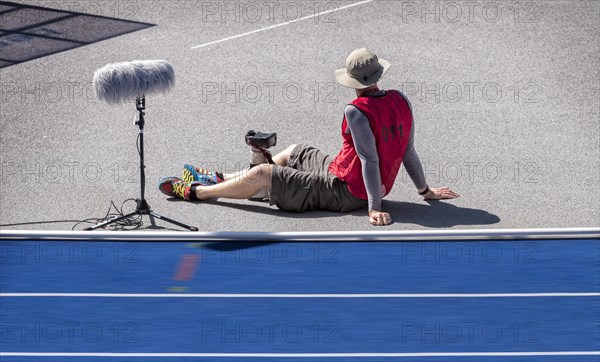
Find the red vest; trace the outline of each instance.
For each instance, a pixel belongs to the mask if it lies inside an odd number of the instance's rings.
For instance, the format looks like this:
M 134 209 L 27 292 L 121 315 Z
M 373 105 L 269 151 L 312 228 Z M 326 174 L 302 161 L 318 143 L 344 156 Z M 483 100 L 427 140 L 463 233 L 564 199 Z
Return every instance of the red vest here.
M 379 161 L 379 168 L 382 185 L 382 197 L 388 194 L 392 188 L 401 165 L 408 142 L 412 125 L 412 115 L 407 102 L 397 91 L 386 91 L 385 96 L 361 96 L 349 103 L 353 105 L 366 115 L 375 138 Z M 361 199 L 367 200 L 368 198 L 362 174 L 361 161 L 356 152 L 351 134 L 346 134 L 347 123 L 345 115 L 342 122 L 342 131 L 343 143 L 341 151 L 329 165 L 329 172 L 346 182 L 349 190 L 353 195 Z

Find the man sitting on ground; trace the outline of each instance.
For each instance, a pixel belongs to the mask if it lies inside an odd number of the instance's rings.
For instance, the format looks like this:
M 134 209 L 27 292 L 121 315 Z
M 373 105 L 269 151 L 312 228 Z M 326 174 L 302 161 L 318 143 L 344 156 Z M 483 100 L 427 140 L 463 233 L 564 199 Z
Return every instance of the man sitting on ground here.
M 391 191 L 402 162 L 420 195 L 427 199 L 453 199 L 460 195 L 445 187 L 439 188 L 428 187 L 421 163 L 414 147 L 414 133 L 412 109 L 408 100 L 401 92 L 394 90 L 379 90 L 377 83 L 389 68 L 390 63 L 378 57 L 364 47 L 351 52 L 346 61 L 346 68 L 335 71 L 336 80 L 342 85 L 354 89 L 357 97 L 345 107 L 342 128 L 343 146 L 338 155 L 332 159 L 314 147 L 303 145 L 292 145 L 272 158 L 275 164 L 260 164 L 248 170 L 230 174 L 204 170 L 190 165 L 184 165 L 183 179 L 172 177 L 161 179 L 159 189 L 167 195 L 192 200 L 204 200 L 218 198 L 246 199 L 264 190 L 269 191 L 270 202 L 283 210 L 299 212 L 310 210 L 322 210 L 347 212 L 368 207 L 369 220 L 372 225 L 387 225 L 391 223 L 390 213 L 382 211 L 381 200 Z

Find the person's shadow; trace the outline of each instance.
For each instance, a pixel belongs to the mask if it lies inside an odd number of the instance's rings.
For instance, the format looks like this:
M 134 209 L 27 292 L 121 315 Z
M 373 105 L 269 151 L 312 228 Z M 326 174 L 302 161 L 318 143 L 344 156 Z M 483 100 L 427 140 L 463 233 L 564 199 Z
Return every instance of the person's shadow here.
M 455 206 L 451 201 L 435 200 L 427 200 L 428 205 L 406 202 L 383 200 L 383 209 L 390 213 L 395 223 L 406 224 L 415 224 L 432 228 L 446 228 L 461 225 L 489 225 L 497 223 L 501 220 L 499 217 L 484 210 Z
M 432 228 L 446 228 L 461 225 L 490 225 L 500 222 L 499 217 L 484 210 L 457 206 L 448 201 L 429 200 L 426 204 L 383 200 L 383 209 L 390 213 L 394 224 L 414 224 Z M 225 207 L 230 207 L 251 212 L 262 213 L 277 217 L 312 218 L 320 218 L 337 217 L 349 214 L 357 216 L 365 216 L 366 210 L 359 210 L 348 213 L 341 213 L 321 211 L 315 211 L 300 213 L 290 213 L 268 207 L 267 204 L 240 204 L 223 201 L 209 201 Z M 231 242 L 211 242 L 202 246 L 217 251 L 229 251 L 252 248 L 279 242 L 275 241 L 245 241 Z M 387 230 L 386 228 L 372 226 L 378 230 Z
M 499 217 L 484 210 L 455 206 L 449 200 L 428 200 L 427 205 L 407 202 L 383 200 L 383 209 L 392 215 L 393 224 L 414 224 L 434 228 L 446 228 L 459 225 L 488 225 L 500 222 Z M 362 216 L 366 215 L 366 210 L 358 210 L 347 213 L 320 211 L 312 211 L 300 213 L 282 211 L 268 206 L 270 204 L 263 202 L 258 202 L 251 204 L 234 203 L 221 199 L 198 202 L 233 208 L 249 212 L 261 213 L 275 217 L 292 218 L 325 218 L 338 217 L 346 215 Z M 169 199 L 173 201 L 181 201 L 178 199 Z
M 383 209 L 391 214 L 392 218 L 394 224 L 415 224 L 427 227 L 436 228 L 446 228 L 459 225 L 488 225 L 498 223 L 501 218 L 484 210 L 456 206 L 452 204 L 452 201 L 438 200 L 427 200 L 428 205 L 408 202 L 394 201 L 383 200 Z M 300 213 L 288 212 L 269 207 L 268 203 L 260 202 L 253 204 L 243 204 L 230 202 L 223 200 L 216 201 L 212 200 L 202 202 L 245 211 L 265 214 L 276 217 L 291 218 L 325 218 L 338 217 L 346 215 L 362 216 L 366 216 L 366 210 L 357 210 L 349 213 L 345 213 L 322 211 L 312 211 Z

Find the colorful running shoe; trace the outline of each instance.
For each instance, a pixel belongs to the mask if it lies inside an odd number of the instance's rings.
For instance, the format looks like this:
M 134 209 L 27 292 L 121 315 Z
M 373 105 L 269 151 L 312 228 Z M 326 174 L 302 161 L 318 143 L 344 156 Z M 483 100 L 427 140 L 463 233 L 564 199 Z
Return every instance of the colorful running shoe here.
M 172 185 L 174 182 L 181 181 L 181 179 L 177 177 L 163 177 L 158 183 L 158 187 L 160 191 L 164 194 L 168 196 L 174 196 L 173 189 Z
M 207 186 L 208 184 L 198 181 L 193 182 L 189 183 L 185 182 L 177 177 L 165 177 L 159 181 L 158 187 L 161 192 L 166 195 L 172 197 L 177 197 L 182 198 L 186 200 L 190 200 L 190 192 L 192 186 Z
M 199 181 L 205 183 L 209 185 L 213 185 L 222 182 L 223 180 L 216 171 L 211 171 L 193 166 L 186 163 L 182 172 L 183 177 L 183 181 L 190 183 L 190 182 Z

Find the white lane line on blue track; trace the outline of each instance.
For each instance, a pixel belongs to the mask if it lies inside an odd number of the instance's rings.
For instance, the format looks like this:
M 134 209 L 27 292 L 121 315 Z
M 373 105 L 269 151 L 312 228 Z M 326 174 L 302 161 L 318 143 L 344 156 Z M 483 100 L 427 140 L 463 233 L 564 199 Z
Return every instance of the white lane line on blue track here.
M 541 351 L 539 352 L 425 352 L 403 353 L 129 353 L 93 352 L 0 352 L 0 357 L 121 357 L 174 357 L 179 358 L 183 357 L 238 358 L 324 358 L 342 357 L 367 358 L 378 357 L 382 358 L 433 357 L 508 357 L 531 356 L 595 356 L 600 355 L 600 351 Z
M 191 47 L 191 49 L 195 49 L 231 40 L 239 38 L 260 32 L 272 29 L 283 26 L 300 21 L 313 18 L 333 12 L 345 9 L 364 4 L 372 2 L 374 0 L 367 0 L 354 3 L 318 13 L 306 16 L 300 18 L 266 27 L 258 29 L 248 32 L 228 37 L 218 40 L 209 42 Z
M 600 297 L 600 292 L 555 292 L 551 293 L 464 293 L 458 294 L 454 293 L 434 294 L 288 294 L 272 293 L 260 294 L 256 293 L 250 294 L 235 294 L 229 293 L 221 294 L 217 293 L 205 294 L 191 294 L 143 293 L 0 293 L 0 298 L 17 297 L 64 297 L 87 298 L 524 298 L 547 297 Z

